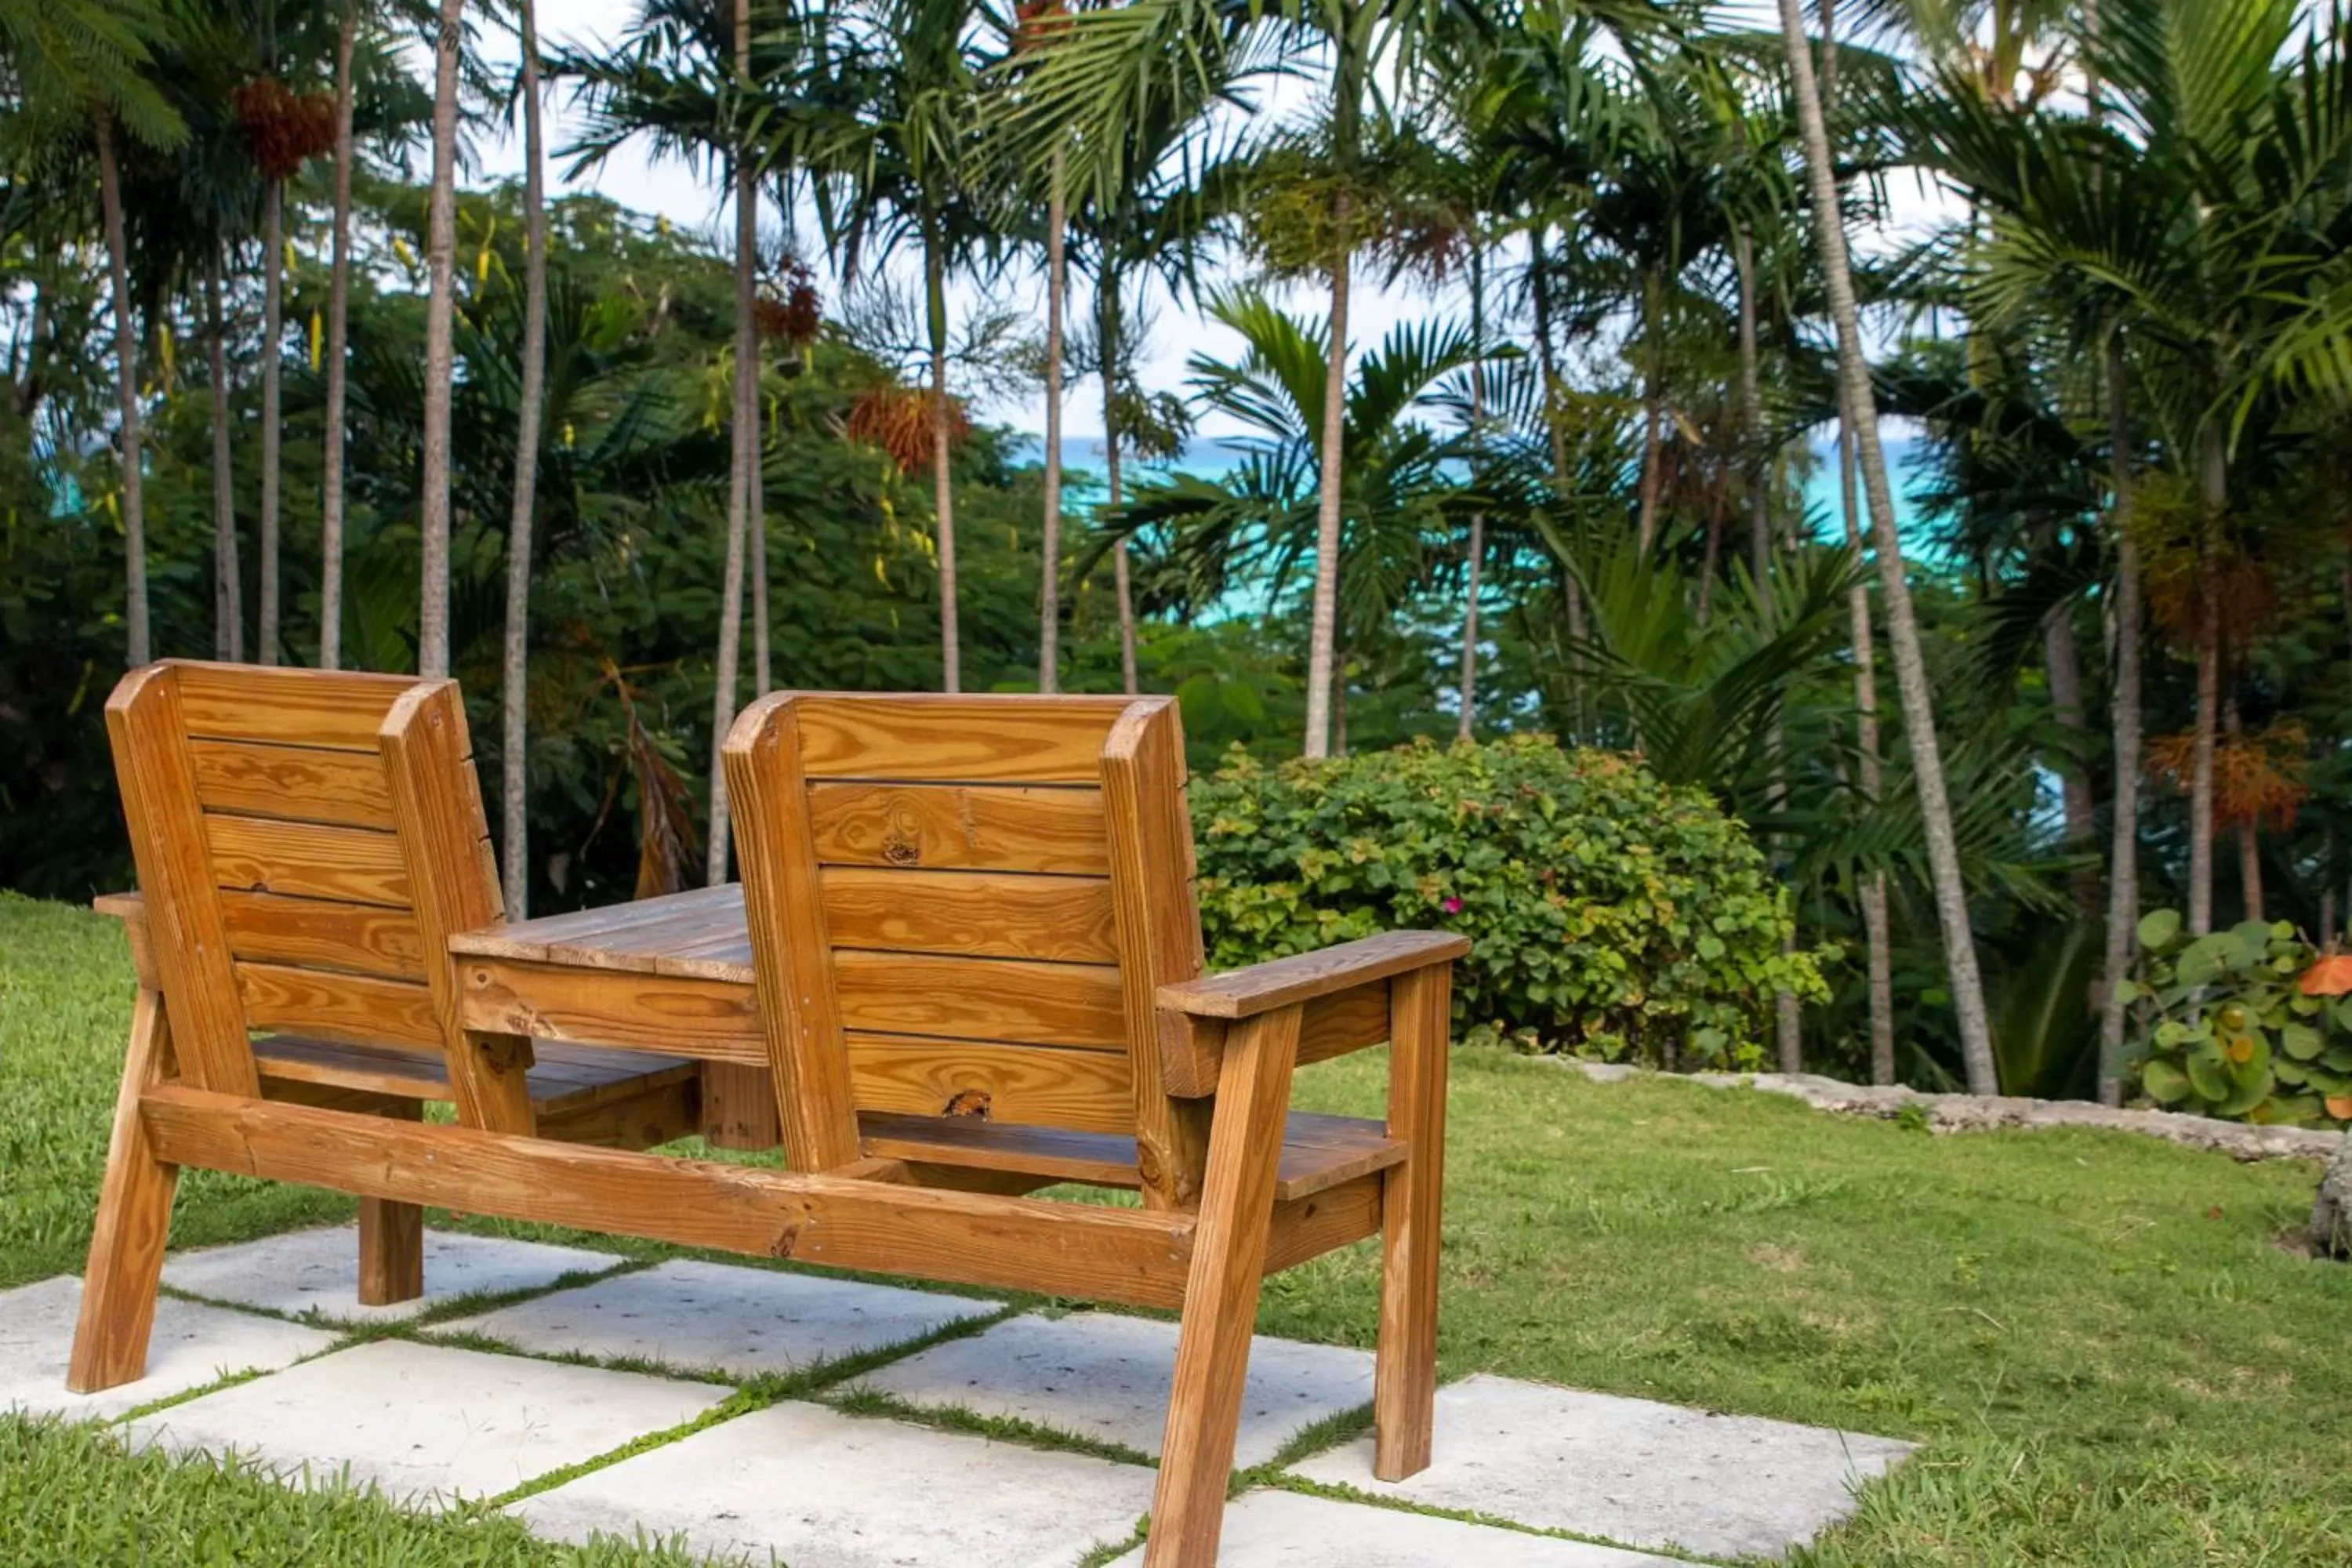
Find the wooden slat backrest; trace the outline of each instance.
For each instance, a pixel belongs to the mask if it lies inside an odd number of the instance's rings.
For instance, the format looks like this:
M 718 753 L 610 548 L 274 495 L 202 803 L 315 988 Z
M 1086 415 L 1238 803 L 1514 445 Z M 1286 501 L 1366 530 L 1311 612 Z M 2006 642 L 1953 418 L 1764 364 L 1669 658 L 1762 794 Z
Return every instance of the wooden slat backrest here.
M 730 735 L 726 759 L 763 1016 L 768 1017 L 789 1160 L 815 1170 L 857 1158 L 856 1111 L 961 1117 L 1136 1137 L 1147 1198 L 1178 1204 L 1191 1196 L 1203 1146 L 1189 1112 L 1160 1089 L 1151 996 L 1158 984 L 1199 973 L 1201 952 L 1177 713 L 1171 699 L 887 696 L 779 693 L 748 709 Z
M 449 984 L 440 933 L 450 912 L 494 919 L 497 902 L 479 802 L 454 685 L 391 676 L 167 661 L 129 673 L 108 701 L 108 719 L 134 852 L 183 1070 L 201 1087 L 229 1092 L 258 1091 L 248 1032 L 269 1031 L 402 1046 L 440 1054 L 448 1037 L 436 994 Z M 382 729 L 401 705 L 457 715 L 457 758 L 437 757 L 443 792 L 461 792 L 463 823 L 405 833 Z M 431 866 L 432 847 L 444 839 L 463 844 L 463 865 Z

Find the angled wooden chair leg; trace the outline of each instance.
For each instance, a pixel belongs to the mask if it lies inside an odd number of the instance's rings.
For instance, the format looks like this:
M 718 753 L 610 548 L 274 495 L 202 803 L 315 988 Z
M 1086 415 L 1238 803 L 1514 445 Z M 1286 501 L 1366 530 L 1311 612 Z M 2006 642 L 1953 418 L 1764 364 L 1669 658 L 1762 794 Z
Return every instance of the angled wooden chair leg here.
M 1276 1181 L 1297 1045 L 1300 1012 L 1288 1006 L 1244 1021 L 1230 1031 L 1220 1072 L 1216 1117 L 1213 1124 L 1147 1552 L 1145 1568 L 1212 1568 L 1216 1560 L 1255 1313 L 1265 1261 Z
M 88 1263 L 67 1382 L 71 1392 L 88 1394 L 133 1381 L 143 1375 L 179 1168 L 156 1160 L 139 1110 L 141 1094 L 173 1072 L 169 1028 L 160 993 L 143 986 L 138 994 Z
M 363 1306 L 385 1306 L 416 1299 L 424 1293 L 423 1247 L 423 1208 L 418 1205 L 363 1196 L 359 1205 L 359 1258 L 357 1300 Z M 388 1104 L 381 1113 L 391 1118 L 415 1121 L 423 1119 L 421 1102 L 405 1101 Z
M 1408 1142 L 1411 1155 L 1385 1173 L 1382 1190 L 1382 1269 L 1375 1386 L 1375 1477 L 1400 1481 L 1430 1463 L 1433 1434 L 1444 1137 L 1449 1042 L 1450 969 L 1441 964 L 1400 975 L 1391 985 L 1390 1135 Z

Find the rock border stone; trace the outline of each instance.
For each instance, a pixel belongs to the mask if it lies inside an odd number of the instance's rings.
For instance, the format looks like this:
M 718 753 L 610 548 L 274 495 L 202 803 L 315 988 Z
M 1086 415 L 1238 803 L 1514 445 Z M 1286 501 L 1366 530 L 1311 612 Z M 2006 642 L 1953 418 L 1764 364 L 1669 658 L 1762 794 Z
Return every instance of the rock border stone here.
M 1620 1082 L 1639 1075 L 1673 1078 L 1719 1089 L 1742 1088 L 1790 1096 L 1823 1111 L 1894 1120 L 1913 1105 L 1925 1114 L 1933 1131 L 1954 1132 L 2013 1128 L 2088 1127 L 2154 1137 L 2190 1147 L 2218 1151 L 2242 1162 L 2274 1159 L 2331 1159 L 2347 1148 L 2347 1135 L 2305 1128 L 2259 1126 L 2162 1110 L 2110 1108 L 2095 1102 L 1928 1092 L 1898 1086 L 1864 1086 L 1811 1074 L 1655 1073 L 1631 1065 L 1542 1057 L 1602 1084 Z

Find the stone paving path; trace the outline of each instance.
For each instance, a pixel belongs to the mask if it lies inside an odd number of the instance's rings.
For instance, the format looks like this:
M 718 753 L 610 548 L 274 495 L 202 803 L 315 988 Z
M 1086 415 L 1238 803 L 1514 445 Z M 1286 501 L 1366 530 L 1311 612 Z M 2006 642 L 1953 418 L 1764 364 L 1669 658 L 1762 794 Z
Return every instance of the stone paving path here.
M 1074 1568 L 1083 1561 L 1138 1568 L 1175 1338 L 1173 1323 L 1103 1312 L 1013 1315 L 991 1300 L 683 1259 L 646 1267 L 604 1253 L 445 1233 L 428 1237 L 426 1300 L 383 1310 L 356 1305 L 354 1234 L 326 1228 L 173 1258 L 147 1377 L 89 1400 L 65 1394 L 62 1381 L 80 1287 L 67 1278 L 0 1293 L 0 1406 L 120 1422 L 131 1443 L 251 1456 L 296 1486 L 347 1478 L 411 1509 L 487 1501 L 554 1540 L 681 1538 L 715 1560 L 826 1568 Z M 1345 1439 L 1370 1403 L 1372 1358 L 1365 1352 L 1260 1338 L 1255 1343 L 1237 1465 L 1290 1464 L 1230 1506 L 1221 1561 L 1231 1568 L 1633 1568 L 1782 1553 L 1851 1511 L 1853 1489 L 1902 1463 L 1902 1442 L 1476 1375 L 1440 1390 L 1434 1462 L 1402 1484 L 1371 1478 L 1369 1438 Z

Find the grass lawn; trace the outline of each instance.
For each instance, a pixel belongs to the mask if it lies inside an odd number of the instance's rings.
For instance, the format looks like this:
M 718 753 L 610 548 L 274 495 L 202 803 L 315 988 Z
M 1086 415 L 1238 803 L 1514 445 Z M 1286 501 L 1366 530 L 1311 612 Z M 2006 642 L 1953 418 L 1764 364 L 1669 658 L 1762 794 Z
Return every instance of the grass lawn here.
M 1600 1087 L 1549 1064 L 1478 1050 L 1457 1055 L 1450 1125 L 1443 1359 L 1449 1378 L 1475 1370 L 1922 1440 L 1922 1454 L 1798 1562 L 1804 1564 L 2342 1564 L 2352 1561 L 2352 1411 L 2343 1367 L 2352 1345 L 2352 1268 L 2293 1256 L 2277 1244 L 2306 1217 L 2315 1165 L 2245 1165 L 2150 1140 L 2080 1130 L 1936 1137 L 1887 1123 L 1832 1118 L 1781 1098 L 1654 1080 Z M 236 1469 L 131 1457 L 92 1431 L 0 1417 L 0 1563 L 445 1564 L 666 1561 L 623 1546 L 587 1552 L 535 1542 L 501 1520 L 415 1518 L 350 1494 L 296 1496 Z M 131 988 L 110 921 L 0 894 L 0 1289 L 80 1268 Z M 1361 1246 L 1268 1281 L 1260 1327 L 1277 1335 L 1368 1345 L 1373 1341 L 1376 1257 Z M 173 1242 L 215 1242 L 344 1215 L 351 1205 L 325 1194 L 193 1173 L 182 1184 Z M 1298 1098 L 1313 1109 L 1376 1114 L 1383 1066 L 1375 1052 L 1302 1073 Z

